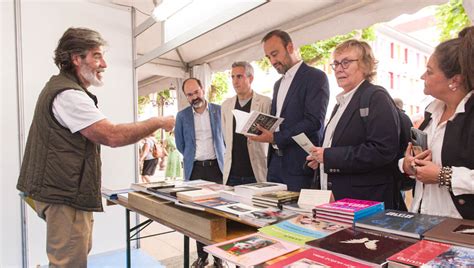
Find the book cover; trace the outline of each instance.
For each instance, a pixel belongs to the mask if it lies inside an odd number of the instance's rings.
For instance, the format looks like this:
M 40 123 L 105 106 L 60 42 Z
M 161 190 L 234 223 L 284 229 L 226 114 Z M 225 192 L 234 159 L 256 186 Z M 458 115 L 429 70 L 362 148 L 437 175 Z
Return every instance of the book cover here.
M 253 136 L 260 135 L 261 131 L 257 129 L 257 124 L 266 129 L 272 132 L 282 123 L 284 119 L 257 111 L 252 111 L 249 113 L 243 111 L 237 110 L 232 110 L 236 123 L 235 132 L 240 133 L 246 135 Z
M 448 218 L 442 222 L 428 231 L 424 235 L 425 239 L 442 242 L 464 246 L 474 248 L 474 221 L 470 220 L 456 219 L 452 218 Z
M 256 226 L 262 227 L 271 224 L 287 219 L 296 215 L 296 213 L 291 211 L 284 211 L 279 209 L 273 208 L 267 208 L 269 209 L 264 209 L 243 214 L 240 217 L 242 220 L 250 223 Z
M 239 266 L 248 267 L 260 264 L 274 258 L 298 249 L 299 246 L 264 235 L 262 234 L 256 233 L 204 247 L 205 251 L 217 257 L 235 264 Z
M 384 206 L 383 202 L 372 201 L 366 200 L 361 200 L 345 198 L 334 202 L 321 205 L 315 207 L 316 211 L 318 210 L 344 214 L 355 215 L 362 213 L 360 212 L 376 211 L 380 211 L 384 210 Z
M 284 184 L 278 183 L 262 182 L 260 183 L 255 183 L 239 185 L 234 187 L 234 190 L 235 194 L 247 197 L 250 197 L 257 194 L 266 193 L 282 190 L 287 190 L 287 186 Z
M 331 252 L 338 255 L 345 255 L 378 265 L 383 265 L 388 257 L 414 244 L 416 240 L 395 236 L 388 235 L 364 230 L 356 230 L 349 228 L 350 229 L 345 229 L 320 239 L 307 242 L 307 245 Z
M 361 262 L 345 258 L 326 252 L 317 249 L 311 248 L 291 256 L 269 266 L 266 268 L 296 268 L 329 267 L 341 267 L 356 268 L 354 267 L 365 268 L 372 267 L 371 265 Z
M 367 217 L 357 220 L 354 226 L 374 230 L 392 233 L 400 235 L 412 237 L 418 239 L 420 239 L 425 232 L 434 227 L 446 219 L 445 217 L 433 216 L 415 213 L 392 210 L 385 210 Z
M 103 197 L 107 199 L 113 200 L 117 200 L 120 194 L 125 194 L 134 191 L 134 190 L 130 188 L 120 189 L 109 189 L 105 187 L 101 187 L 101 192 Z
M 255 208 L 257 207 L 250 206 L 240 203 L 234 203 L 236 204 L 223 205 L 214 207 L 214 209 L 222 211 L 233 215 L 239 217 L 243 214 L 248 213 L 255 211 L 262 210 L 259 208 Z
M 456 246 L 452 246 L 451 248 L 444 252 L 439 255 L 429 262 L 421 267 L 438 267 L 442 268 L 447 267 L 474 267 L 474 249 L 470 248 Z
M 157 188 L 170 188 L 175 186 L 175 183 L 167 182 L 147 182 L 145 183 L 132 183 L 130 188 L 131 188 L 136 191 L 138 191 L 147 192 L 145 191 L 149 188 L 159 189 Z
M 213 198 L 195 201 L 194 203 L 205 207 L 214 208 L 214 207 L 239 203 L 236 201 L 234 201 L 226 199 L 219 197 L 215 198 Z
M 422 240 L 393 255 L 386 260 L 393 262 L 400 263 L 412 266 L 416 266 L 419 267 L 435 258 L 437 256 L 451 248 L 451 245 L 426 240 Z
M 304 245 L 308 241 L 321 238 L 344 229 L 348 227 L 327 221 L 321 221 L 306 215 L 297 215 L 299 216 L 281 222 L 274 225 L 261 228 L 259 231 L 266 234 L 300 245 Z
M 212 198 L 215 198 L 219 196 L 219 193 L 216 192 L 211 190 L 205 189 L 198 189 L 200 190 L 187 191 L 183 191 L 177 192 L 177 197 L 179 200 L 186 201 L 194 201 Z
M 155 189 L 154 187 L 148 188 L 147 190 L 155 193 L 159 195 L 163 195 L 167 196 L 176 197 L 178 192 L 189 191 L 193 191 L 200 190 L 200 188 L 191 187 L 187 186 L 180 186 L 182 187 L 163 188 L 159 188 Z
M 277 191 L 268 193 L 258 194 L 254 196 L 253 195 L 253 199 L 268 201 L 277 203 L 281 201 L 286 201 L 296 199 L 298 199 L 299 195 L 299 192 L 296 192 L 284 190 L 282 191 Z
M 286 204 L 282 205 L 282 208 L 285 210 L 293 211 L 301 213 L 310 214 L 312 213 L 312 208 L 315 206 L 310 206 L 302 204 L 294 203 L 288 203 L 290 204 Z

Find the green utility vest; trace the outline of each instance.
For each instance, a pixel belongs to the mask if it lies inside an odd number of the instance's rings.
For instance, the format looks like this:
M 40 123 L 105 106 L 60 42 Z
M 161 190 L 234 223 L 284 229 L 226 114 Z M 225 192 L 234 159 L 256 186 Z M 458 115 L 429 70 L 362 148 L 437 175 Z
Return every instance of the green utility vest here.
M 79 85 L 76 77 L 62 72 L 58 75 L 52 76 L 40 94 L 37 102 L 33 119 L 29 132 L 27 143 L 19 177 L 17 188 L 28 196 L 35 200 L 48 203 L 63 204 L 85 211 L 102 211 L 101 190 L 101 170 L 100 145 L 93 143 L 78 132 L 72 133 L 55 119 L 52 110 L 53 101 L 58 94 L 66 90 L 80 90 L 88 94 L 94 101 L 97 107 L 97 98 Z

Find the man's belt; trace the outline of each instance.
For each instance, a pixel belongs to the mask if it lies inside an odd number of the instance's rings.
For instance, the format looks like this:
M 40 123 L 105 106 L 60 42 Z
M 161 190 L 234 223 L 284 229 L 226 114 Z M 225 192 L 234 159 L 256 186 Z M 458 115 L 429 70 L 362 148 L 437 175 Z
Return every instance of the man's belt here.
M 194 166 L 197 166 L 206 167 L 218 165 L 217 159 L 213 159 L 213 160 L 194 161 Z

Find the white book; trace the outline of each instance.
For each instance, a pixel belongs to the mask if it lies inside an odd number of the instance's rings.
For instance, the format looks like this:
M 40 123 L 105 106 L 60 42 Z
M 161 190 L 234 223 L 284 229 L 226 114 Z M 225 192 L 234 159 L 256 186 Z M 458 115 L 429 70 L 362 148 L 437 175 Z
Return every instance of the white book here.
M 219 193 L 218 192 L 207 189 L 202 189 L 193 191 L 178 192 L 177 195 L 177 199 L 184 201 L 195 201 L 212 198 L 219 197 Z
M 311 150 L 314 146 L 307 136 L 306 137 L 305 133 L 301 133 L 297 135 L 292 137 L 295 142 L 304 150 L 310 155 L 311 154 Z
M 238 195 L 240 195 L 246 197 L 251 197 L 256 194 L 260 194 L 278 191 L 285 190 L 287 190 L 287 185 L 279 183 L 269 182 L 263 182 L 261 183 L 254 183 L 239 185 L 234 187 L 234 192 Z
M 251 136 L 256 136 L 261 134 L 261 131 L 257 129 L 257 124 L 266 129 L 272 132 L 281 124 L 284 119 L 257 111 L 252 111 L 249 113 L 243 111 L 237 110 L 231 110 L 236 120 L 236 125 L 235 132 Z
M 300 207 L 309 207 L 314 208 L 315 206 L 324 204 L 329 203 L 334 201 L 334 198 L 332 194 L 332 191 L 326 190 L 303 189 L 302 189 L 300 192 L 300 195 L 297 202 Z

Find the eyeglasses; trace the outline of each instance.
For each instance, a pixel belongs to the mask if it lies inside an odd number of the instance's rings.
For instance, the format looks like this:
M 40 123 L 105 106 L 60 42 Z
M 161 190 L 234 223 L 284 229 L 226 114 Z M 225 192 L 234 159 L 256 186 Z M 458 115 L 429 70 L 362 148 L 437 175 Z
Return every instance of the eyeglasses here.
M 330 65 L 333 70 L 337 70 L 335 69 L 340 65 L 341 65 L 343 69 L 347 69 L 349 67 L 350 63 L 355 62 L 353 61 L 358 61 L 358 59 L 345 59 L 340 62 L 336 61 L 335 61 L 331 64 Z

